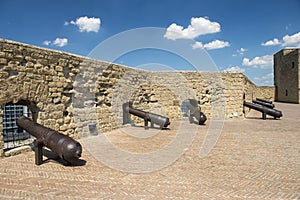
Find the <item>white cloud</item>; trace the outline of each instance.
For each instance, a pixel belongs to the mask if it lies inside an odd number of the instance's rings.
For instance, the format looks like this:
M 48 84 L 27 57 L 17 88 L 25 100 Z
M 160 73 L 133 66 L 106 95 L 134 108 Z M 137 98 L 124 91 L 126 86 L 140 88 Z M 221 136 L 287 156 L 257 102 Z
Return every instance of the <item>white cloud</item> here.
M 230 67 L 228 68 L 223 70 L 224 72 L 237 73 L 241 73 L 245 72 L 245 69 L 243 68 L 238 67 L 240 66 L 232 66 L 234 67 Z
M 229 42 L 222 41 L 218 40 L 215 40 L 213 41 L 203 45 L 201 42 L 196 41 L 192 46 L 193 49 L 197 49 L 197 48 L 210 50 L 214 49 L 218 49 L 223 48 L 229 46 L 230 46 Z
M 164 36 L 165 38 L 173 40 L 180 39 L 193 39 L 201 35 L 203 35 L 213 33 L 220 32 L 220 25 L 219 23 L 210 21 L 208 18 L 198 17 L 200 18 L 191 18 L 191 22 L 189 26 L 188 27 L 184 29 L 183 26 L 178 25 L 174 23 L 169 26 Z
M 241 48 L 239 48 L 241 49 L 236 51 L 242 55 L 244 54 L 245 51 L 246 53 L 247 49 Z
M 51 44 L 51 41 L 47 40 L 42 43 L 47 46 Z
M 285 35 L 282 39 L 281 42 L 279 39 L 275 38 L 272 40 L 270 40 L 266 42 L 261 44 L 263 46 L 271 46 L 280 45 L 284 47 L 300 47 L 300 32 L 299 32 L 295 34 L 290 36 L 289 35 Z
M 66 38 L 57 38 L 53 41 L 53 45 L 61 47 L 66 46 L 68 42 L 68 39 Z
M 269 73 L 260 77 L 254 77 L 254 79 L 256 83 L 256 84 L 261 85 L 272 85 L 274 80 L 274 75 L 273 73 Z
M 243 56 L 246 51 L 249 51 L 247 49 L 241 48 L 236 51 L 238 54 L 233 54 L 232 56 L 238 56 L 239 53 L 239 55 Z
M 266 42 L 261 44 L 263 46 L 271 46 L 280 45 L 281 44 L 279 40 L 276 38 L 272 39 L 274 40 L 270 40 Z
M 249 66 L 257 68 L 258 67 L 262 69 L 271 68 L 272 68 L 273 64 L 273 56 L 271 55 L 264 55 L 266 56 L 256 57 L 255 58 L 251 60 L 247 58 L 244 58 L 243 61 L 243 65 L 245 66 Z
M 216 49 L 224 48 L 225 47 L 230 46 L 229 42 L 217 40 L 215 40 L 213 41 L 208 43 L 204 45 L 204 48 L 209 50 Z
M 93 17 L 89 18 L 86 16 L 85 16 L 77 18 L 74 22 L 73 20 L 69 22 L 65 22 L 64 25 L 68 25 L 71 24 L 76 25 L 79 29 L 80 32 L 85 32 L 83 31 L 90 32 L 98 32 L 100 28 L 101 21 L 100 18 L 95 18 Z
M 61 47 L 66 46 L 68 43 L 68 39 L 66 38 L 56 38 L 54 41 L 46 40 L 42 43 L 47 46 L 52 45 L 58 46 Z
M 282 46 L 289 46 L 300 47 L 300 32 L 299 32 L 295 34 L 290 36 L 289 35 L 285 35 L 283 38 Z
M 204 47 L 202 43 L 197 41 L 192 45 L 192 49 L 197 49 L 198 48 L 203 49 Z

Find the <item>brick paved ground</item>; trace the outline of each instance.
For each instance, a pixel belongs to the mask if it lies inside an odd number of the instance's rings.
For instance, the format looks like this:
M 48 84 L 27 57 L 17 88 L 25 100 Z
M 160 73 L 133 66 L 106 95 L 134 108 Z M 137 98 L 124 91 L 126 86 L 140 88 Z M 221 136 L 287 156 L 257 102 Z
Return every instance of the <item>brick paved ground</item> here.
M 11 157 L 0 159 L 0 199 L 300 199 L 300 105 L 276 103 L 276 108 L 283 111 L 283 118 L 279 120 L 260 120 L 261 114 L 253 110 L 245 120 L 239 120 L 226 121 L 222 132 L 214 149 L 204 158 L 199 158 L 199 152 L 209 125 L 209 121 L 205 127 L 199 127 L 195 138 L 191 146 L 174 162 L 159 170 L 147 173 L 129 173 L 125 171 L 133 166 L 123 166 L 112 158 L 118 157 L 115 151 L 104 148 L 100 140 L 102 135 L 88 139 L 82 140 L 84 148 L 82 158 L 86 163 L 82 161 L 76 166 L 68 167 L 51 160 L 40 166 L 34 165 L 34 153 L 30 152 Z M 152 131 L 148 132 L 151 137 L 147 137 L 140 127 L 129 127 L 111 132 L 106 134 L 112 143 L 127 152 L 140 153 L 150 153 L 164 148 L 175 140 L 179 123 L 171 123 L 171 130 L 156 132 Z M 124 172 L 106 166 L 102 163 L 104 158 L 99 156 L 104 151 L 113 161 L 110 166 L 116 168 L 123 167 Z M 134 129 L 136 133 L 141 132 L 138 137 L 129 135 Z M 154 166 L 157 161 L 165 162 L 164 158 L 153 160 Z M 91 144 L 88 152 L 86 144 Z M 170 155 L 177 154 L 174 150 Z M 179 148 L 182 143 L 177 143 Z M 127 161 L 133 158 L 128 157 Z M 139 162 L 133 159 L 132 162 Z

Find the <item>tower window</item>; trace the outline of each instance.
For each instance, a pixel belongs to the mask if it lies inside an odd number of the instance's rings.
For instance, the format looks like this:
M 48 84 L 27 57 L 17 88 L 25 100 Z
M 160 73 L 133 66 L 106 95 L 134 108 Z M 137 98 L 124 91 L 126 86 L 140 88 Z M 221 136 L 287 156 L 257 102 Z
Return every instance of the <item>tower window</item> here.
M 296 67 L 295 66 L 295 62 L 292 62 L 292 68 Z
M 288 90 L 286 88 L 286 92 L 285 96 L 288 96 Z

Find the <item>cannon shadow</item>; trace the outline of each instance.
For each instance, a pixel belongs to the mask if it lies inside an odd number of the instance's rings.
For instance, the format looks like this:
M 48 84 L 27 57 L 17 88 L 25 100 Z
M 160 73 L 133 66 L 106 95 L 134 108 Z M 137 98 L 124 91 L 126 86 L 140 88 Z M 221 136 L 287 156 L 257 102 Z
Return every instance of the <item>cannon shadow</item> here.
M 55 161 L 55 162 L 65 166 L 71 167 L 80 166 L 84 166 L 86 163 L 86 161 L 82 159 L 77 159 L 79 160 L 73 163 L 69 163 L 64 160 L 57 155 L 53 152 L 52 151 L 45 148 L 43 148 L 43 155 L 47 158 L 42 162 L 45 163 Z
M 254 119 L 260 120 L 264 118 L 260 117 L 248 116 L 249 117 L 245 117 L 245 119 L 249 119 L 256 120 Z M 265 120 L 281 120 L 281 118 L 268 117 L 267 116 Z
M 57 155 L 53 152 L 50 150 L 46 148 L 43 148 L 42 151 L 43 156 L 47 158 L 43 159 L 43 163 L 55 162 L 56 163 L 60 164 L 64 166 L 70 167 L 83 166 L 85 165 L 87 161 L 82 159 L 78 159 L 78 161 L 73 163 L 69 163 L 64 160 Z M 35 148 L 33 144 L 31 147 L 32 151 L 35 151 Z
M 168 127 L 162 127 L 162 128 L 158 126 L 152 126 L 150 125 L 149 127 L 145 127 L 145 126 L 140 124 L 136 124 L 132 123 L 130 126 L 139 128 L 147 130 L 147 129 L 152 128 L 150 129 L 165 130 L 170 130 L 170 128 Z

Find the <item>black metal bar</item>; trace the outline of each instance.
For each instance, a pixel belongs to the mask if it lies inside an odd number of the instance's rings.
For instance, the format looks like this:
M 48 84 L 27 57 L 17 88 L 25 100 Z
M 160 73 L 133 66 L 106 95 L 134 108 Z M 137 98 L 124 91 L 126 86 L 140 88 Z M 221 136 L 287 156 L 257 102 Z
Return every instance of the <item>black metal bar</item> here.
M 132 107 L 132 103 L 130 102 L 126 103 L 124 103 L 123 106 L 123 124 L 126 124 L 131 123 L 129 111 L 129 107 Z
M 35 164 L 37 165 L 41 165 L 43 162 L 43 151 L 42 153 L 43 149 L 43 145 L 41 144 L 37 144 L 39 145 L 35 146 Z
M 262 119 L 265 120 L 266 120 L 266 112 L 262 112 Z
M 148 121 L 145 117 L 144 122 L 144 128 L 146 129 L 150 128 L 148 126 Z

